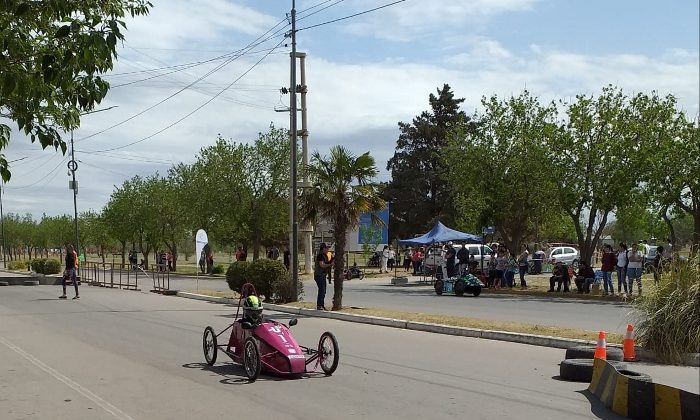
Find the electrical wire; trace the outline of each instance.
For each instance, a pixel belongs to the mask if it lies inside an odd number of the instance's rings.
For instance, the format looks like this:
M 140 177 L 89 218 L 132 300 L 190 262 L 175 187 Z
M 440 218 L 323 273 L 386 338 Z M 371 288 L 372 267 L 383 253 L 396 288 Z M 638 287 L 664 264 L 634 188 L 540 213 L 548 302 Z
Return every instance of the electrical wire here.
M 86 153 L 107 152 L 122 149 L 148 140 L 176 125 L 201 109 L 225 92 L 228 88 L 232 86 L 256 67 L 270 54 L 270 52 L 262 57 L 242 74 L 227 86 L 195 109 L 174 122 L 159 130 L 154 133 L 139 140 L 121 146 L 95 151 L 85 151 Z M 283 40 L 277 44 L 278 48 L 285 41 Z
M 189 69 L 190 67 L 179 68 L 165 73 L 158 74 L 145 78 L 137 80 L 122 83 L 111 86 L 110 85 L 110 89 L 113 89 L 131 85 L 136 84 L 157 78 L 162 77 Z M 245 55 L 251 55 L 269 51 L 271 50 L 269 49 L 265 50 L 260 50 L 239 55 L 239 56 L 235 58 L 239 58 Z
M 48 177 L 55 173 L 60 166 L 67 161 L 70 155 L 66 155 L 55 167 L 41 178 L 34 182 L 30 184 L 22 186 L 16 187 L 10 187 L 8 186 L 4 188 L 14 190 L 19 190 L 35 186 Z M 47 183 L 52 181 L 55 177 L 54 174 Z
M 129 175 L 124 173 L 112 170 L 102 167 L 90 164 L 90 163 L 80 160 L 77 161 L 79 162 L 86 165 L 86 166 L 101 170 L 112 173 L 117 175 L 127 177 L 125 178 L 130 178 L 134 175 Z
M 299 32 L 310 29 L 322 26 L 344 20 L 348 19 L 362 15 L 382 9 L 401 3 L 407 0 L 398 0 L 393 2 L 380 6 L 357 13 L 328 21 L 313 25 L 298 29 L 297 28 L 297 32 Z
M 133 115 L 128 118 L 97 132 L 80 139 L 75 140 L 75 144 L 94 137 L 105 132 L 122 125 L 146 113 L 179 94 L 218 71 L 236 59 L 243 55 L 243 53 L 229 58 L 223 63 L 219 65 L 194 81 L 153 105 Z M 270 37 L 258 42 L 258 40 L 266 35 L 285 20 L 282 20 L 272 28 L 260 36 L 245 48 L 251 49 L 255 47 L 277 35 Z M 268 56 L 273 51 L 268 51 L 260 61 Z M 277 44 L 277 48 L 285 41 L 283 40 Z
M 159 164 L 166 165 L 172 165 L 176 164 L 172 161 L 164 159 L 153 159 L 140 155 L 136 155 L 132 154 L 128 156 L 121 155 L 116 153 L 104 152 L 100 152 L 98 151 L 94 153 L 100 156 L 118 159 L 130 161 Z M 76 153 L 84 153 L 77 151 L 76 149 Z
M 310 17 L 323 11 L 340 3 L 344 1 L 345 0 L 335 0 L 335 2 L 314 12 L 298 18 L 297 21 L 298 22 L 305 19 Z M 329 3 L 327 2 L 332 1 L 334 0 L 329 0 L 325 2 L 322 3 Z

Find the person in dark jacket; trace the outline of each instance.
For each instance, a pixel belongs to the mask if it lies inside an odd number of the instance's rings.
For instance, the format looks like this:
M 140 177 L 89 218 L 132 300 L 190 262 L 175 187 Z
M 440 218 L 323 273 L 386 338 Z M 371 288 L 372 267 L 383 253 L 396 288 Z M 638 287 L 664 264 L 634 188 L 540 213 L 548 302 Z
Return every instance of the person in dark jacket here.
M 561 291 L 562 283 L 564 286 L 564 292 L 569 292 L 569 281 L 568 266 L 560 261 L 556 261 L 554 269 L 552 275 L 550 278 L 550 288 L 547 292 L 555 292 L 554 288 L 555 282 L 557 285 L 557 292 Z
M 583 261 L 579 263 L 579 269 L 577 275 L 576 273 L 575 282 L 578 293 L 590 293 L 590 286 L 594 283 L 595 279 L 595 274 L 593 270 L 586 262 Z
M 75 295 L 73 299 L 79 299 L 79 294 L 77 281 L 76 274 L 76 265 L 77 257 L 72 245 L 67 245 L 66 248 L 65 266 L 65 270 L 62 279 L 62 284 L 63 294 L 58 299 L 67 299 L 66 292 L 66 288 L 67 280 L 70 279 L 74 286 L 75 291 Z
M 603 247 L 602 266 L 604 289 L 604 295 L 608 295 L 609 293 L 614 296 L 614 287 L 612 281 L 612 273 L 616 270 L 615 268 L 617 261 L 615 254 L 613 253 L 611 245 L 607 244 Z

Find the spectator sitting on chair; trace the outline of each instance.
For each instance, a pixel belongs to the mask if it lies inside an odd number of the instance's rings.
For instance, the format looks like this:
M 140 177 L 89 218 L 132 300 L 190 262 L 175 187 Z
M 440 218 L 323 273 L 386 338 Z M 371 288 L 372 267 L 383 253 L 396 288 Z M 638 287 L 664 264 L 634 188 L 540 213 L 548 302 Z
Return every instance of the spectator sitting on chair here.
M 569 285 L 568 267 L 560 261 L 556 261 L 553 274 L 550 278 L 550 288 L 547 292 L 554 292 L 554 284 L 557 283 L 557 292 L 560 292 L 562 284 L 564 285 L 564 292 L 569 292 L 568 283 Z
M 575 282 L 578 293 L 590 293 L 590 287 L 595 281 L 595 274 L 593 270 L 587 263 L 583 261 L 579 263 L 579 269 L 577 275 L 576 273 Z

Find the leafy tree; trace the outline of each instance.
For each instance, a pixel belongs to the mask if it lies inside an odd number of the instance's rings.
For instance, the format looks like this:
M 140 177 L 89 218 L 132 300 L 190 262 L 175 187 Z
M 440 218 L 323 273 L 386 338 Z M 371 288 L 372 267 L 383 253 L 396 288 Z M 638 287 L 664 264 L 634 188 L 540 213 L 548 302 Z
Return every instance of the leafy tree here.
M 373 222 L 368 225 L 363 225 L 359 227 L 359 232 L 363 239 L 362 246 L 362 250 L 365 260 L 368 261 L 371 254 L 376 251 L 378 246 L 381 242 L 382 238 L 382 228 Z
M 288 215 L 289 162 L 290 148 L 289 137 L 286 130 L 278 129 L 271 125 L 267 133 L 261 133 L 252 145 L 243 144 L 239 145 L 244 156 L 242 176 L 242 185 L 244 189 L 242 207 L 239 211 L 241 216 L 238 221 L 241 227 L 239 231 L 244 232 L 251 241 L 253 246 L 253 259 L 257 260 L 262 240 L 275 239 L 285 235 L 288 229 Z
M 535 222 L 546 219 L 552 211 L 556 186 L 547 166 L 542 164 L 546 160 L 548 143 L 557 137 L 559 129 L 556 122 L 556 109 L 553 104 L 545 107 L 540 105 L 537 100 L 526 91 L 520 95 L 503 101 L 494 96 L 482 99 L 483 114 L 474 116 L 480 129 L 472 132 L 469 121 L 453 130 L 454 139 L 443 152 L 443 158 L 446 165 L 445 180 L 457 196 L 456 205 L 459 214 L 466 215 L 469 219 L 458 219 L 460 227 L 467 226 L 480 232 L 482 226 L 493 224 L 507 247 L 513 252 L 518 252 L 520 243 L 534 233 Z
M 302 221 L 315 223 L 322 219 L 332 223 L 335 248 L 333 310 L 342 310 L 343 274 L 347 232 L 358 224 L 361 213 L 381 210 L 386 204 L 379 194 L 378 185 L 371 181 L 377 174 L 374 158 L 367 152 L 357 157 L 341 146 L 333 146 L 330 151 L 330 156 L 321 156 L 317 151 L 313 153 L 310 164 L 307 168 L 312 187 L 304 190 L 301 196 L 299 212 Z
M 475 126 L 459 108 L 464 99 L 456 99 L 449 85 L 445 84 L 442 89 L 437 89 L 437 96 L 430 93 L 429 100 L 431 109 L 414 118 L 412 123 L 399 122 L 400 133 L 394 155 L 388 162 L 387 169 L 391 171 L 392 179 L 385 189 L 383 196 L 390 204 L 390 216 L 389 230 L 392 237 L 406 238 L 424 232 L 438 220 L 449 225 L 454 225 L 455 213 L 452 206 L 453 196 L 444 177 L 445 167 L 440 151 L 448 144 L 448 132 L 460 121 L 467 132 L 472 132 Z
M 573 103 L 567 105 L 567 118 L 562 135 L 549 145 L 550 155 L 548 160 L 554 163 L 552 174 L 559 187 L 558 191 L 560 207 L 568 214 L 575 226 L 582 261 L 590 262 L 612 210 L 626 208 L 638 196 L 636 192 L 640 186 L 641 174 L 647 159 L 640 147 L 640 139 L 648 134 L 646 126 L 639 123 L 630 100 L 621 90 L 608 85 L 598 97 L 579 95 Z
M 97 249 L 97 251 L 102 257 L 102 262 L 105 263 L 106 251 L 113 242 L 109 236 L 104 216 L 101 214 L 91 210 L 80 214 L 79 221 L 79 231 L 81 238 L 81 245 L 84 251 L 87 255 L 87 249 L 91 246 Z
M 672 221 L 673 216 L 690 215 L 693 220 L 693 236 L 692 243 L 694 252 L 700 252 L 700 130 L 698 120 L 688 121 L 685 113 L 676 108 L 676 99 L 672 96 L 660 97 L 654 94 L 638 99 L 639 119 L 645 122 L 650 133 L 642 142 L 645 155 L 649 156 L 645 173 L 646 191 L 661 217 L 665 220 L 674 243 L 676 235 Z
M 99 75 L 113 68 L 117 42 L 124 39 L 122 30 L 126 28 L 123 18 L 127 15 L 134 16 L 147 14 L 152 4 L 144 0 L 60 0 L 46 1 L 2 0 L 0 4 L 0 102 L 0 116 L 15 121 L 19 129 L 34 141 L 38 140 L 43 148 L 52 147 L 66 151 L 66 144 L 60 136 L 60 131 L 69 131 L 79 126 L 81 112 L 88 112 L 103 100 L 110 86 Z M 10 126 L 0 123 L 0 149 L 6 147 L 10 139 Z M 6 159 L 0 154 L 0 175 L 5 182 L 11 177 Z
M 120 244 L 122 259 L 122 264 L 126 264 L 126 256 L 128 244 L 134 241 L 136 234 L 136 225 L 138 222 L 136 215 L 133 211 L 134 203 L 132 196 L 133 190 L 131 183 L 127 181 L 121 187 L 115 188 L 110 197 L 102 212 L 107 233 Z

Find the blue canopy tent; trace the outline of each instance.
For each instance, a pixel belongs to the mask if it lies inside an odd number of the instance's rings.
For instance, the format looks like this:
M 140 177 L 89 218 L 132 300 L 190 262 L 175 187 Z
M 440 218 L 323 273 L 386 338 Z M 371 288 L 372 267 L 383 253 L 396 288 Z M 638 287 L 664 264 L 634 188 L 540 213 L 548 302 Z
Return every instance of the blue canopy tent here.
M 482 239 L 481 236 L 471 234 L 458 231 L 447 227 L 438 221 L 438 222 L 430 231 L 423 235 L 411 239 L 401 240 L 397 241 L 399 245 L 410 245 L 419 246 L 432 245 L 438 243 L 443 243 L 451 241 L 468 242 L 473 242 L 480 243 Z

